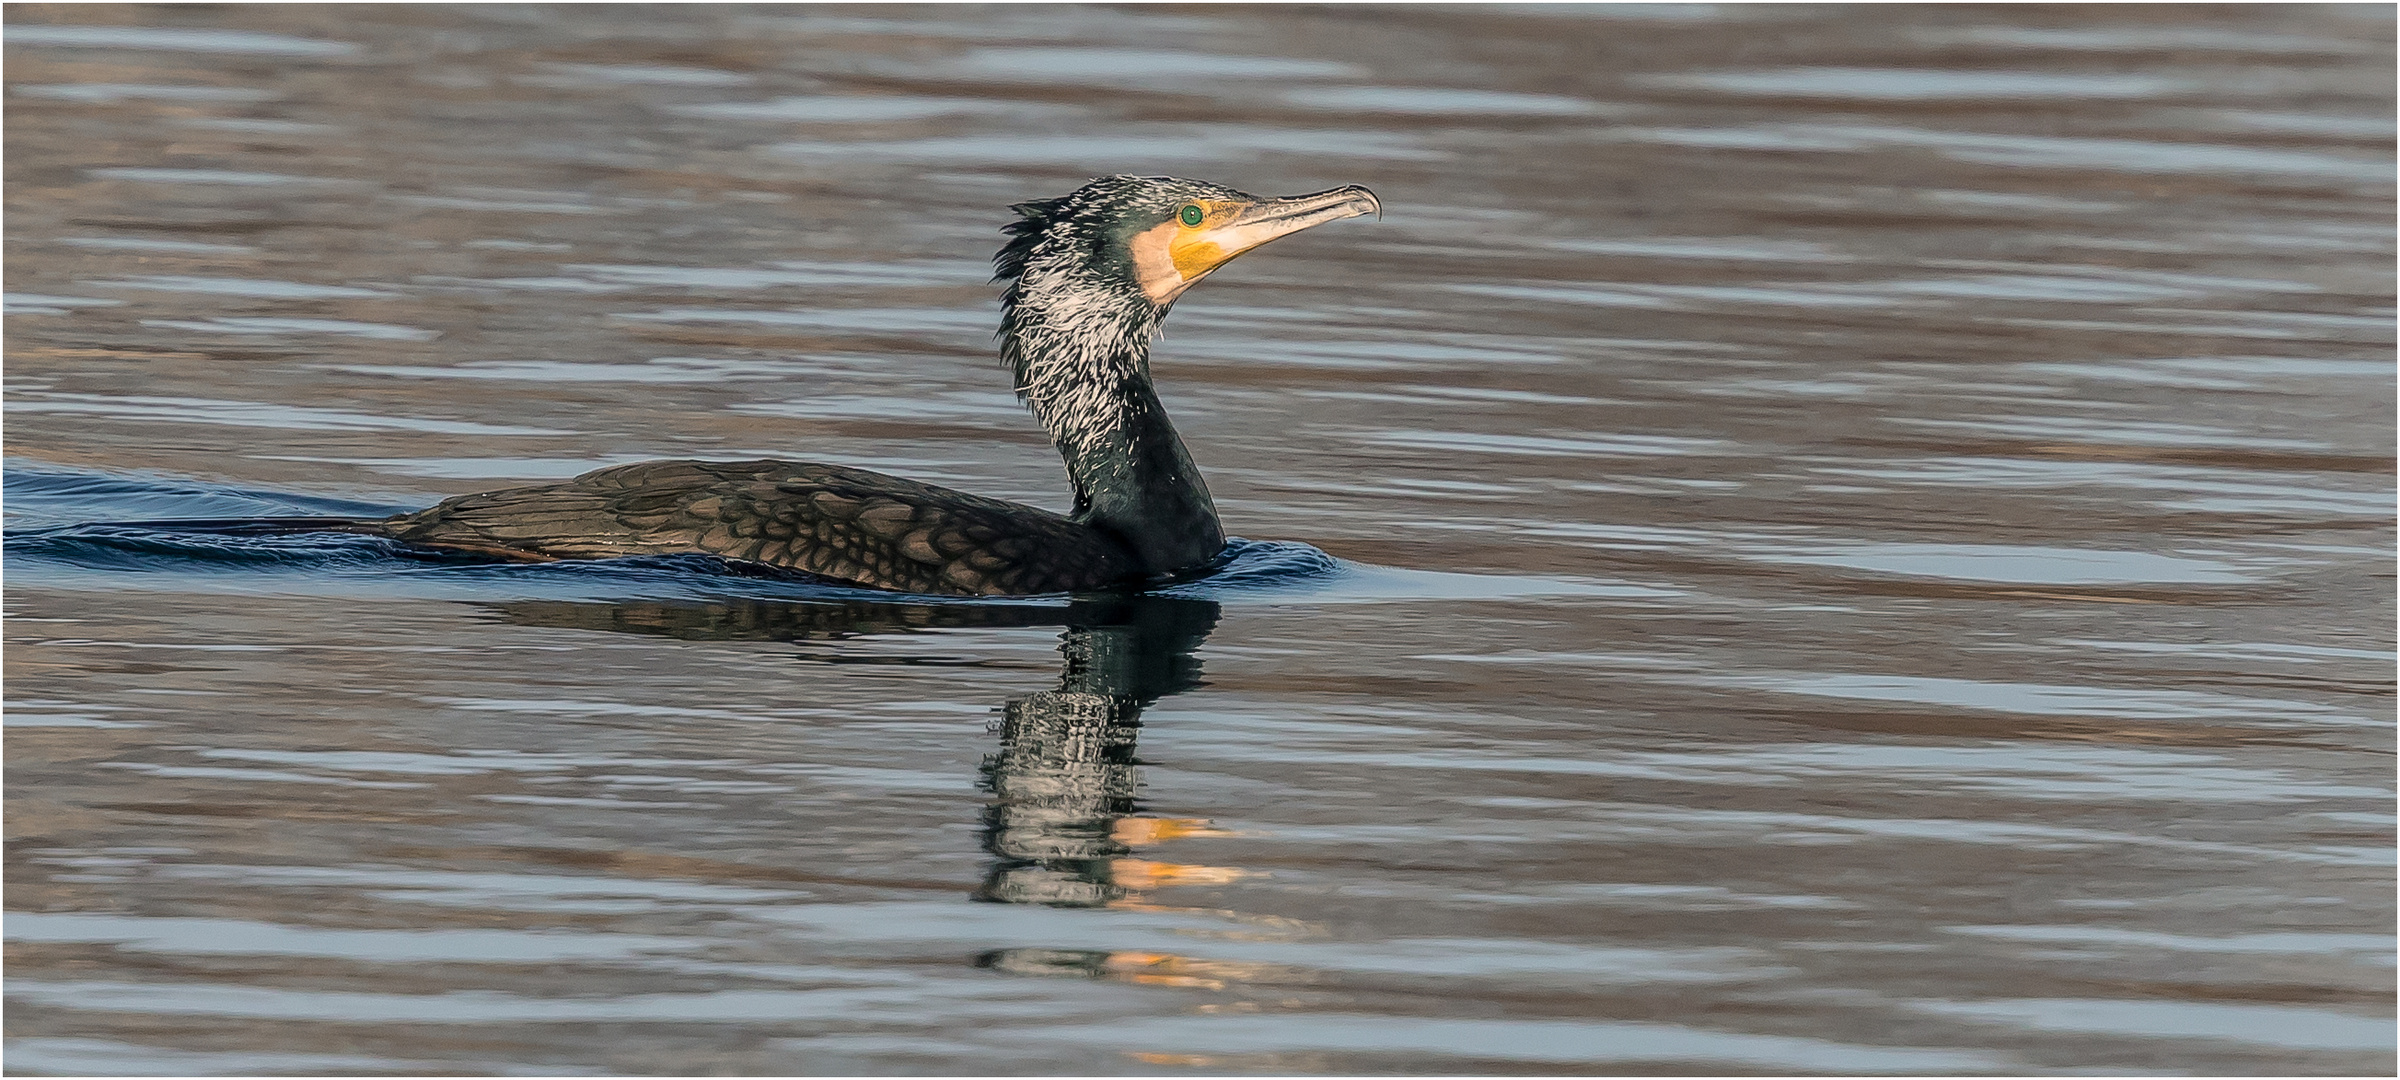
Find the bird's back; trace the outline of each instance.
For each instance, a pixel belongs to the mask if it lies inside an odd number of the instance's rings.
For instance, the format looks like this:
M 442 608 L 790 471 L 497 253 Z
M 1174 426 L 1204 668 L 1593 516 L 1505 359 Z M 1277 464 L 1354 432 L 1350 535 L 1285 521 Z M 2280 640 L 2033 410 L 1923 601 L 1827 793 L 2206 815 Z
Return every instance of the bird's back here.
M 849 467 L 778 461 L 709 462 L 673 460 L 601 469 L 564 482 L 463 496 L 376 524 L 374 531 L 408 543 L 523 559 L 601 558 L 700 552 L 804 572 L 862 586 L 926 594 L 1019 595 L 1098 588 L 1136 577 L 1141 567 L 1125 548 L 1091 527 L 1048 511 Z

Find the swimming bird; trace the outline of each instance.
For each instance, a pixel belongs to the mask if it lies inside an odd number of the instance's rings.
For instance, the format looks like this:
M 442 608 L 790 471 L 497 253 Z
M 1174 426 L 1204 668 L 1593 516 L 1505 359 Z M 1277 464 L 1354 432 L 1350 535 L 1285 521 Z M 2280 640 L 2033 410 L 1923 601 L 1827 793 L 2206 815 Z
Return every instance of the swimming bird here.
M 993 262 L 1002 293 L 998 353 L 1015 375 L 1016 390 L 1059 450 L 1074 491 L 1073 510 L 1064 514 L 841 465 L 777 461 L 656 461 L 602 469 L 559 483 L 456 497 L 424 510 L 340 527 L 411 544 L 525 561 L 698 553 L 796 571 L 841 583 L 920 594 L 1023 595 L 1095 589 L 1169 578 L 1205 566 L 1224 548 L 1224 533 L 1206 485 L 1156 395 L 1149 367 L 1150 343 L 1184 291 L 1244 252 L 1324 222 L 1381 212 L 1375 195 L 1357 185 L 1290 197 L 1260 197 L 1215 184 L 1176 177 L 1100 176 L 1061 198 L 1021 203 Z

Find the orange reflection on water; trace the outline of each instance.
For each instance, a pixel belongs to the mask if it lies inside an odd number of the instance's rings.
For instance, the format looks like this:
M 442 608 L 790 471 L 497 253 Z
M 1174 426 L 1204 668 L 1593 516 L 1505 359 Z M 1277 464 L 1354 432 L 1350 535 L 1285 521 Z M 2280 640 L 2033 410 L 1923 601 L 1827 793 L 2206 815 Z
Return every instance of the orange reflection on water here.
M 1206 819 L 1186 818 L 1157 818 L 1128 816 L 1117 820 L 1111 827 L 1111 838 L 1129 847 L 1140 847 L 1189 836 L 1231 836 L 1232 832 L 1216 827 Z

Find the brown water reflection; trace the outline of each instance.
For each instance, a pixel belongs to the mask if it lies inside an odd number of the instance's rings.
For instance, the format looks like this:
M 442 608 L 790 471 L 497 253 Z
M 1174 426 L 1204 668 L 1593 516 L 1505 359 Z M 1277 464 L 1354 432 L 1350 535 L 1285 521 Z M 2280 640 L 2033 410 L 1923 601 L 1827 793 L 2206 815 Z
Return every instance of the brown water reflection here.
M 2389 10 L 2322 7 L 935 8 L 14 6 L 7 9 L 7 1066 L 14 1072 L 702 1071 L 2391 1072 L 2393 1068 L 2393 49 Z M 1059 467 L 993 363 L 987 257 L 1007 204 L 1111 171 L 1188 173 L 1268 192 L 1369 183 L 1388 207 L 1375 226 L 1290 238 L 1184 298 L 1156 355 L 1163 393 L 1236 534 L 1316 544 L 1347 568 L 1112 606 L 941 607 L 838 600 L 684 567 L 578 571 L 411 562 L 359 547 L 195 546 L 43 527 L 103 519 L 391 508 L 648 457 L 832 460 L 1057 507 Z

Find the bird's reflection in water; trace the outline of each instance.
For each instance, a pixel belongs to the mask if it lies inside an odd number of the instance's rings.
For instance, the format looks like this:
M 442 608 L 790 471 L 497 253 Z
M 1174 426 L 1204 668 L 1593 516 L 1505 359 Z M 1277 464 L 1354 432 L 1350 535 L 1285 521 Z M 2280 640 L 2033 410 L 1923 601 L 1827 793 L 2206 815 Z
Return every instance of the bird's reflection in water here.
M 1158 699 L 1199 685 L 1200 665 L 1195 653 L 1217 621 L 1215 602 L 1138 595 L 1092 605 L 1070 621 L 1062 640 L 1063 665 L 1058 689 L 1009 700 L 998 725 L 999 747 L 983 761 L 983 786 L 994 796 L 985 814 L 985 847 L 996 859 L 976 897 L 990 901 L 1088 907 L 1117 902 L 1139 887 L 1209 872 L 1132 859 L 1135 847 L 1205 829 L 1204 823 L 1136 816 L 1138 783 L 1134 750 L 1142 709 Z
M 999 745 L 982 762 L 980 785 L 990 796 L 983 812 L 983 847 L 993 858 L 974 900 L 1065 907 L 1143 906 L 1146 892 L 1164 885 L 1218 883 L 1245 876 L 1240 870 L 1155 861 L 1139 853 L 1176 837 L 1219 833 L 1205 822 L 1143 815 L 1135 749 L 1142 711 L 1157 700 L 1201 685 L 1198 651 L 1216 624 L 1220 610 L 1214 601 L 1141 595 L 1082 598 L 1067 604 L 916 603 L 753 600 L 592 602 L 524 601 L 494 605 L 501 617 L 522 624 L 668 636 L 692 640 L 768 640 L 802 642 L 950 628 L 1064 625 L 1058 688 L 1009 699 L 995 727 Z M 988 950 L 974 958 L 977 967 L 1011 974 L 1103 978 L 1143 985 L 1217 989 L 1242 984 L 1297 988 L 1315 981 L 1310 972 L 1279 965 L 1126 950 L 1017 947 Z M 958 663 L 911 658 L 830 642 L 816 649 L 814 659 L 838 663 Z M 1262 934 L 1302 931 L 1289 920 L 1213 912 L 1242 920 Z
M 520 601 L 491 605 L 503 618 L 521 624 L 658 635 L 693 640 L 811 640 L 948 628 L 1065 625 L 1058 688 L 1009 699 L 996 726 L 999 747 L 983 759 L 980 784 L 991 798 L 984 812 L 983 844 L 994 860 L 974 899 L 1070 907 L 1104 907 L 1164 884 L 1231 880 L 1239 871 L 1156 862 L 1134 857 L 1135 850 L 1175 837 L 1214 832 L 1205 822 L 1139 816 L 1136 741 L 1143 709 L 1163 697 L 1201 685 L 1197 652 L 1218 620 L 1218 604 L 1208 600 L 1134 595 L 1087 597 L 1064 604 L 899 603 L 870 600 L 797 602 L 754 599 L 614 602 Z M 861 653 L 828 658 L 856 662 L 871 659 Z

